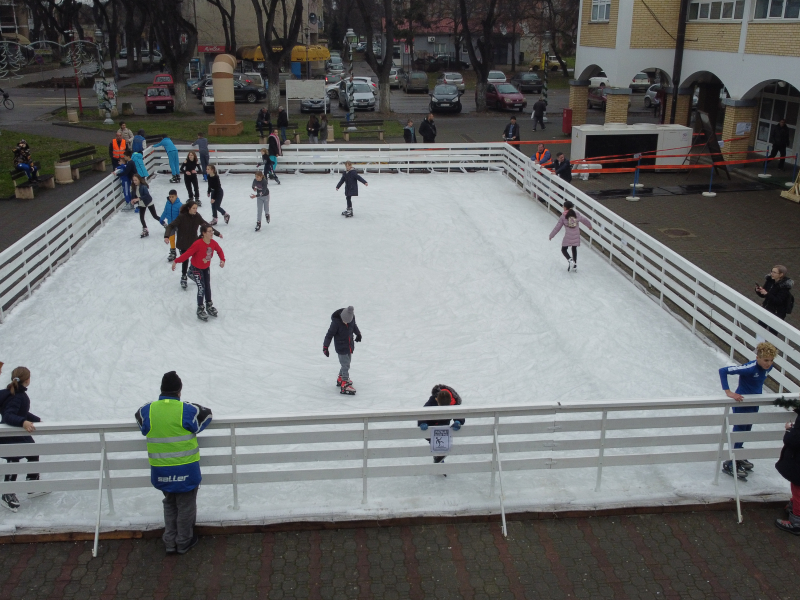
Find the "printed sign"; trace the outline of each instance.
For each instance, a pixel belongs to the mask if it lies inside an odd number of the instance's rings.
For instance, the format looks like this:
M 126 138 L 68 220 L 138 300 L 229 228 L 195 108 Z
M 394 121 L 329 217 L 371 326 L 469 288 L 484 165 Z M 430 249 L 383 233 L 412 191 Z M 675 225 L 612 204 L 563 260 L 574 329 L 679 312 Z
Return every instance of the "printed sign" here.
M 439 454 L 449 452 L 451 448 L 451 437 L 449 428 L 434 428 L 431 437 L 431 452 Z
M 739 122 L 736 124 L 736 128 L 735 132 L 736 136 L 741 136 L 750 133 L 752 128 L 752 123 L 748 122 Z
M 203 53 L 220 54 L 225 52 L 225 44 L 219 45 L 198 45 L 198 52 Z
M 305 81 L 293 80 L 286 80 L 286 99 L 324 99 L 326 94 L 325 89 L 325 80 L 309 80 Z

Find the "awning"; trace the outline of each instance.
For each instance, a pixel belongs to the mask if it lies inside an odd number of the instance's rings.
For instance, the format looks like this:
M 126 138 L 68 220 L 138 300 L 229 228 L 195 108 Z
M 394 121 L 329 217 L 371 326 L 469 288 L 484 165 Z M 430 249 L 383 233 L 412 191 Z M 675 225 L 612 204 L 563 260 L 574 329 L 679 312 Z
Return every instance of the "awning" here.
M 250 46 L 239 46 L 236 54 L 238 59 L 243 60 L 249 60 L 255 62 L 263 62 L 264 60 L 263 54 L 260 45 L 254 45 Z M 279 53 L 282 48 L 280 46 L 273 46 L 273 51 Z
M 298 45 L 292 48 L 291 57 L 291 62 L 307 62 L 324 61 L 330 59 L 330 52 L 326 47 L 318 45 L 312 45 L 307 47 L 304 45 Z

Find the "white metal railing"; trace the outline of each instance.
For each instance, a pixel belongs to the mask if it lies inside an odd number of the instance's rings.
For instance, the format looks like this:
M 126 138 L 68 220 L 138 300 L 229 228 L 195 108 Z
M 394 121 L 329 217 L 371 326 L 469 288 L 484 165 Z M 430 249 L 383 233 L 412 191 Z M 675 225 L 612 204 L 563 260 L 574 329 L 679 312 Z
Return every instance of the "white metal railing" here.
M 370 479 L 408 477 L 436 474 L 488 474 L 487 486 L 494 497 L 496 478 L 502 487 L 498 505 L 506 530 L 502 472 L 586 468 L 596 469 L 593 485 L 599 492 L 604 468 L 640 465 L 708 463 L 708 473 L 717 483 L 722 459 L 734 458 L 729 445 L 739 441 L 750 444 L 737 452 L 736 459 L 776 458 L 780 451 L 787 411 L 770 406 L 776 395 L 750 396 L 742 405 L 725 398 L 692 398 L 593 402 L 565 402 L 537 405 L 488 407 L 453 407 L 407 410 L 218 418 L 199 437 L 204 485 L 230 485 L 234 511 L 239 509 L 239 486 L 247 484 L 279 485 L 288 482 L 361 479 L 362 485 L 361 503 L 367 503 Z M 0 475 L 20 473 L 19 481 L 0 483 L 3 494 L 38 491 L 61 492 L 98 489 L 97 536 L 104 489 L 110 514 L 114 512 L 114 491 L 151 487 L 145 440 L 133 421 L 37 424 L 36 444 L 2 444 L 4 456 L 40 455 L 41 462 L 0 464 Z M 425 440 L 432 432 L 419 430 L 416 420 L 465 417 L 466 425 L 451 433 L 455 441 L 446 465 L 430 463 L 431 450 Z M 730 413 L 733 405 L 764 407 L 760 413 Z M 745 423 L 761 425 L 751 432 L 730 433 L 730 426 Z M 18 436 L 25 431 L 0 425 L 0 437 Z M 40 481 L 24 481 L 25 473 L 42 473 Z

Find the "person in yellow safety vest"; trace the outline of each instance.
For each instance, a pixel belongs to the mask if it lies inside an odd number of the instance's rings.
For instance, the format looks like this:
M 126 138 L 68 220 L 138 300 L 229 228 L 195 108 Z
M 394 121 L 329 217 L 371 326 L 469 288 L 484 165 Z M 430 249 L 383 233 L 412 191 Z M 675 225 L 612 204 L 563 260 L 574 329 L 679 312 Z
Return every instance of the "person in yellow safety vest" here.
M 117 132 L 116 136 L 109 145 L 109 155 L 112 161 L 112 172 L 119 166 L 119 162 L 127 148 L 127 142 L 122 137 L 121 132 Z
M 532 159 L 535 164 L 538 164 L 544 167 L 550 167 L 552 163 L 551 162 L 551 154 L 549 150 L 545 148 L 544 144 L 540 143 L 538 146 L 537 150 Z
M 167 554 L 185 554 L 198 543 L 198 537 L 194 530 L 197 491 L 202 479 L 199 461 L 200 457 L 196 434 L 204 430 L 212 420 L 212 413 L 210 409 L 180 400 L 182 381 L 174 370 L 163 375 L 160 395 L 158 401 L 146 404 L 136 412 L 135 417 L 142 434 L 146 436 L 148 457 L 151 468 L 151 484 L 164 493 L 164 507 L 165 529 L 163 536 Z

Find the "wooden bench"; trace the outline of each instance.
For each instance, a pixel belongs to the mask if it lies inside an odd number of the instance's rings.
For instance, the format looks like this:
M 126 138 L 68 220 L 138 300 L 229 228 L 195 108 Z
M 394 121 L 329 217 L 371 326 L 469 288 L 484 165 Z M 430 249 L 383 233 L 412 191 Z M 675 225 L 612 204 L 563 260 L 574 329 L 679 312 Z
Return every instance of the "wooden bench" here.
M 384 120 L 374 119 L 356 119 L 349 122 L 345 120 L 340 120 L 340 125 L 345 142 L 350 142 L 350 135 L 372 135 L 377 134 L 380 141 L 384 141 Z M 348 127 L 356 127 L 356 131 L 348 131 Z
M 57 168 L 59 164 L 70 163 L 71 177 L 77 181 L 80 177 L 80 169 L 90 167 L 96 171 L 104 172 L 106 169 L 106 157 L 95 157 L 97 150 L 93 145 L 69 152 L 61 153 L 56 164 Z M 76 164 L 72 164 L 72 160 L 85 159 Z
M 10 175 L 15 187 L 15 196 L 19 199 L 34 199 L 33 187 L 43 186 L 51 189 L 55 187 L 54 175 L 39 175 L 37 182 L 28 181 L 26 172 L 20 169 L 15 169 L 10 171 Z M 24 181 L 17 181 L 24 177 Z

